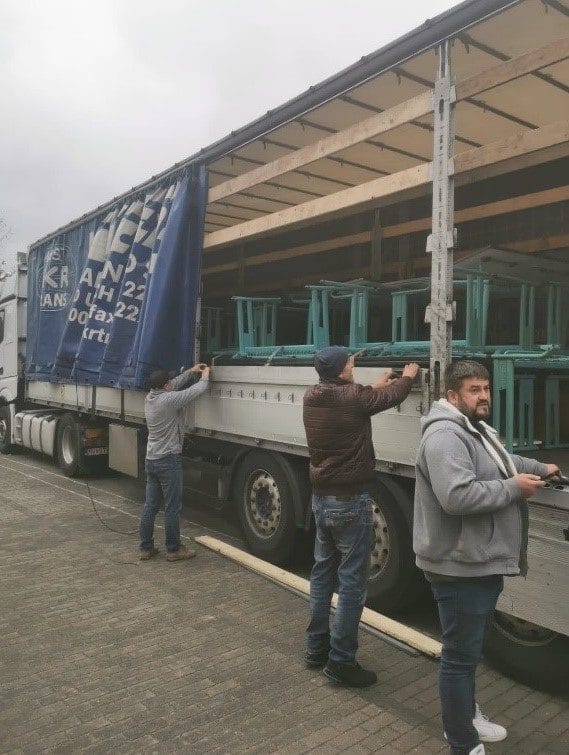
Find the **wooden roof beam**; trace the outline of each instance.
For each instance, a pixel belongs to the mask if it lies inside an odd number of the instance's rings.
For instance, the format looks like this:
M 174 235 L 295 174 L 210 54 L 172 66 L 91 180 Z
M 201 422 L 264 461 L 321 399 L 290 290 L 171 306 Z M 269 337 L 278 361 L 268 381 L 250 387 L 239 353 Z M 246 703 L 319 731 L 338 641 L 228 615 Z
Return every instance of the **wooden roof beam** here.
M 433 110 L 433 94 L 429 91 L 408 100 L 316 142 L 242 175 L 211 188 L 208 194 L 208 203 L 215 201 L 276 177 L 328 156 L 425 115 Z
M 204 249 L 218 247 L 246 239 L 328 217 L 339 212 L 377 204 L 379 200 L 397 195 L 427 184 L 431 181 L 431 162 L 375 180 L 250 221 L 233 226 L 228 229 L 207 234 L 204 239 Z M 454 158 L 455 175 L 466 174 L 512 159 L 517 158 L 569 142 L 569 119 L 551 124 L 538 129 L 523 131 L 485 146 L 461 153 Z
M 430 90 L 408 100 L 305 147 L 211 188 L 208 194 L 209 204 L 299 168 L 403 125 L 429 113 L 433 108 L 433 96 Z M 569 39 L 565 38 L 520 56 L 496 65 L 457 84 L 456 89 L 457 100 L 468 100 L 474 95 L 494 88 L 563 60 L 569 58 Z M 529 127 L 534 126 L 509 116 L 513 120 Z M 482 107 L 489 107 L 483 103 L 474 102 Z
M 456 84 L 457 100 L 462 100 L 512 81 L 569 58 L 569 38 L 564 38 L 522 55 L 499 64 Z
M 554 188 L 479 205 L 472 206 L 455 211 L 455 220 L 456 224 L 512 213 L 562 202 L 569 201 L 569 185 Z M 343 249 L 371 242 L 372 234 L 370 230 L 362 232 L 297 246 L 272 252 L 244 257 L 243 262 L 245 267 L 261 266 L 267 263 L 282 261 L 298 257 Z M 431 230 L 431 216 L 382 227 L 382 238 L 387 239 Z M 226 263 L 203 267 L 202 272 L 203 276 L 211 275 L 238 269 L 242 261 L 232 261 Z

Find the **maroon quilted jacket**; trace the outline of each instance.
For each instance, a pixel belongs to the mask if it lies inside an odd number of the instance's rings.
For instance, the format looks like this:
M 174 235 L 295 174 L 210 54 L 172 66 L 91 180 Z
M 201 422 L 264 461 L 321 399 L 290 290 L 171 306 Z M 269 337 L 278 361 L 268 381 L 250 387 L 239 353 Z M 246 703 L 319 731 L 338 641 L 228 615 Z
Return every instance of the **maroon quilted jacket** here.
M 304 396 L 303 416 L 310 458 L 310 479 L 316 492 L 335 495 L 349 495 L 368 490 L 374 478 L 375 455 L 372 443 L 371 416 L 401 403 L 411 391 L 412 379 L 402 376 L 384 388 L 376 390 L 371 387 L 336 379 L 320 383 L 308 389 Z

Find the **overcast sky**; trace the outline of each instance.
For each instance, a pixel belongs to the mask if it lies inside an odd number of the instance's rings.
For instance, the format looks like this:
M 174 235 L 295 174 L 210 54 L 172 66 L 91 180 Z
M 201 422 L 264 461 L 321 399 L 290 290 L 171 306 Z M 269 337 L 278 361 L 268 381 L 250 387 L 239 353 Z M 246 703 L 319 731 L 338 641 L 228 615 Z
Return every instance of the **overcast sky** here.
M 405 0 L 389 4 L 380 0 L 194 0 L 89 0 L 0 0 L 0 69 L 2 117 L 0 121 L 0 217 L 12 233 L 6 242 L 0 226 L 0 258 L 10 258 L 33 241 L 215 141 L 410 30 L 457 3 L 450 0 Z

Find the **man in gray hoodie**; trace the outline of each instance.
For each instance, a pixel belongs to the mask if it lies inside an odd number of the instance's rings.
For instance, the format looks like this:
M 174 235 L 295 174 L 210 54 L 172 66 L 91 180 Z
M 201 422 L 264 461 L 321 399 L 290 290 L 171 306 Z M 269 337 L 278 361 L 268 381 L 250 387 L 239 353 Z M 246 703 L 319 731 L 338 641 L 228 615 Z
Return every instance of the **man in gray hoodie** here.
M 195 556 L 195 551 L 181 545 L 179 520 L 182 504 L 182 465 L 181 456 L 184 432 L 184 411 L 189 404 L 208 389 L 210 369 L 204 364 L 198 364 L 172 379 L 164 369 L 152 372 L 149 380 L 151 389 L 145 399 L 145 414 L 148 430 L 148 436 L 145 468 L 147 477 L 145 502 L 140 521 L 140 560 L 148 560 L 158 554 L 153 538 L 155 517 L 163 500 L 165 517 L 166 561 L 186 560 Z M 197 373 L 201 376 L 197 383 L 187 386 Z
M 544 478 L 560 474 L 559 467 L 508 453 L 499 441 L 496 431 L 484 421 L 490 416 L 489 372 L 481 363 L 465 360 L 450 364 L 445 374 L 446 398 L 434 403 L 429 413 L 422 421 L 422 436 L 417 459 L 414 516 L 414 548 L 418 567 L 423 570 L 437 602 L 443 643 L 439 685 L 444 731 L 453 755 L 482 755 L 485 751 L 482 741 L 498 741 L 508 736 L 505 728 L 486 720 L 475 701 L 475 672 L 481 656 L 485 632 L 503 587 L 503 575 L 527 574 L 528 508 L 526 500 L 545 484 Z

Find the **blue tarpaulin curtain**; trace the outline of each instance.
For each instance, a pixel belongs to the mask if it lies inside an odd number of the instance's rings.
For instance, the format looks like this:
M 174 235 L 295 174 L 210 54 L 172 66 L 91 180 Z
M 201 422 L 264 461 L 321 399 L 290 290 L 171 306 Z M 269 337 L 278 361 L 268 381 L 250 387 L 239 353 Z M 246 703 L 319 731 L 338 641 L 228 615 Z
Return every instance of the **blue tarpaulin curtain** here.
M 196 307 L 199 294 L 204 217 L 207 192 L 206 172 L 204 166 L 193 166 L 184 175 L 166 185 L 155 187 L 144 196 L 135 196 L 108 212 L 32 250 L 29 262 L 28 293 L 28 347 L 27 378 L 36 380 L 67 381 L 120 387 L 145 388 L 148 375 L 153 369 L 177 370 L 191 363 L 193 358 Z

